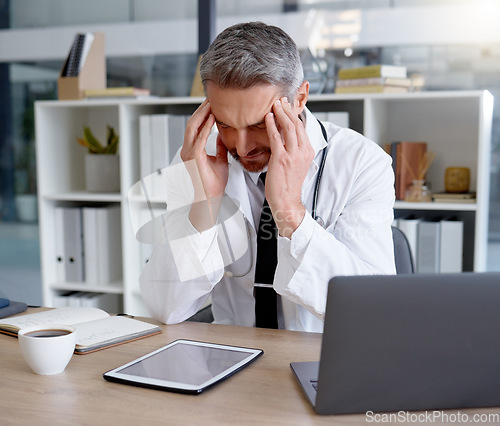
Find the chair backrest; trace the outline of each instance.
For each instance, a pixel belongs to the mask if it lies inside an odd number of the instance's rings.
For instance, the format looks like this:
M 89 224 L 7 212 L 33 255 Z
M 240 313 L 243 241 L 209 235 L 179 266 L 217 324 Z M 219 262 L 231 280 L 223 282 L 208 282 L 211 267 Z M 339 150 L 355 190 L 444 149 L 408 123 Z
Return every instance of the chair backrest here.
M 392 231 L 394 246 L 394 250 L 396 270 L 397 274 L 409 274 L 414 273 L 414 264 L 411 249 L 408 241 L 405 234 L 397 227 L 392 226 Z

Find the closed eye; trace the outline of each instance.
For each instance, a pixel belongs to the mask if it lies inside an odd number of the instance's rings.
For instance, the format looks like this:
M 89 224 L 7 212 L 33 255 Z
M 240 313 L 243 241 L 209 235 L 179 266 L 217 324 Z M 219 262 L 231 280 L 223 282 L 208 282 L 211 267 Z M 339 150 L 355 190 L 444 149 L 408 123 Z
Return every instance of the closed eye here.
M 222 123 L 217 123 L 217 126 L 220 128 L 224 129 L 228 129 L 230 126 L 227 125 Z
M 248 126 L 248 129 L 253 130 L 264 130 L 266 129 L 266 125 L 265 122 L 261 122 L 259 123 L 258 123 Z M 221 129 L 229 129 L 232 127 L 222 122 L 216 121 L 217 126 Z
M 266 129 L 266 125 L 265 122 L 261 122 L 263 123 L 260 123 L 250 126 L 251 129 L 265 130 Z

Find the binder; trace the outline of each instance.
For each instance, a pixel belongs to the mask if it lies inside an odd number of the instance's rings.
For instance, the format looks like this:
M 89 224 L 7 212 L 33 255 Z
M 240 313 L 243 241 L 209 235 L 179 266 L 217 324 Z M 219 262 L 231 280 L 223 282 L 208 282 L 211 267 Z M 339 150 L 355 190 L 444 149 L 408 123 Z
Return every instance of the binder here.
M 98 280 L 98 263 L 97 242 L 99 238 L 97 223 L 97 208 L 83 207 L 83 216 L 84 238 L 83 236 L 85 259 L 85 279 L 88 284 L 95 284 Z
M 462 272 L 463 254 L 463 222 L 458 220 L 446 219 L 440 221 L 440 272 L 445 273 L 453 273 Z
M 81 301 L 80 302 L 81 306 L 86 307 L 92 307 L 101 309 L 111 313 L 118 313 L 121 311 L 120 306 L 121 304 L 120 299 L 120 295 L 116 294 L 108 293 L 86 293 L 80 296 Z
M 166 160 L 167 160 L 167 164 L 170 164 L 176 152 L 182 147 L 183 143 L 185 129 L 187 124 L 187 120 L 189 119 L 189 115 L 184 115 L 168 114 L 168 148 Z
M 330 122 L 340 127 L 345 128 L 349 127 L 349 112 L 344 112 L 338 111 L 340 112 L 315 112 L 314 114 L 317 119 L 323 122 Z
M 85 294 L 84 292 L 78 291 L 68 296 L 68 299 L 67 306 L 72 307 L 79 307 L 83 306 L 82 303 L 82 299 Z
M 83 238 L 82 215 L 82 210 L 78 207 L 63 207 L 63 218 L 64 252 L 64 263 L 65 281 L 72 282 L 84 282 L 84 265 Z
M 418 259 L 418 226 L 422 219 L 423 218 L 417 218 L 413 216 L 406 217 L 397 219 L 397 226 L 405 235 L 409 243 L 415 265 L 417 265 Z
M 417 260 L 417 273 L 438 273 L 440 270 L 440 243 L 441 239 L 440 228 L 440 221 L 421 221 L 418 226 L 418 237 Z
M 65 307 L 69 306 L 70 296 L 71 296 L 77 292 L 74 291 L 64 291 L 66 292 L 61 292 L 53 296 L 53 307 L 57 308 L 60 307 Z
M 54 211 L 55 217 L 55 250 L 54 260 L 55 262 L 55 281 L 58 283 L 63 283 L 65 280 L 65 270 L 64 247 L 64 231 L 63 227 L 64 221 L 64 212 L 63 207 L 56 207 Z
M 141 179 L 146 177 L 152 173 L 154 169 L 153 164 L 152 144 L 151 125 L 151 115 L 141 115 L 139 118 L 139 124 L 140 158 L 140 173 Z
M 163 114 L 154 114 L 152 115 L 142 115 L 139 119 L 140 143 L 140 162 L 141 188 L 142 192 L 148 199 L 156 201 L 164 201 L 166 197 L 166 182 L 165 169 L 170 163 L 174 155 L 181 147 L 183 143 L 184 133 L 189 116 L 185 115 Z
M 77 34 L 74 40 L 67 58 L 61 70 L 58 80 L 58 100 L 84 99 L 84 89 L 104 89 L 106 86 L 106 68 L 104 38 L 104 33 L 91 33 Z
M 164 173 L 164 169 L 169 165 L 169 143 L 168 116 L 164 114 L 151 115 L 152 154 L 153 156 L 154 189 L 153 194 L 153 198 L 166 199 L 166 185 Z
M 84 234 L 83 238 L 85 255 L 85 279 L 88 284 L 95 285 L 109 284 L 120 279 L 122 274 L 121 239 L 121 211 L 118 205 L 111 206 L 91 207 L 83 207 L 83 214 Z
M 54 296 L 54 307 L 92 307 L 102 309 L 112 313 L 117 313 L 121 311 L 120 307 L 121 305 L 121 298 L 120 294 L 74 291 L 66 292 Z

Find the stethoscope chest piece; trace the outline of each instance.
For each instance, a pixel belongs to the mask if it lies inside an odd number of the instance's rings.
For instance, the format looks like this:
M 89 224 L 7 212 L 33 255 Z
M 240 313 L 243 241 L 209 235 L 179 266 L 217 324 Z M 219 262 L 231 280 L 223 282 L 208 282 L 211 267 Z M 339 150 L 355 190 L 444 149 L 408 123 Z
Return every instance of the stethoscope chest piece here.
M 324 228 L 325 224 L 324 220 L 319 216 L 318 215 L 315 219 L 318 224 L 322 227 Z

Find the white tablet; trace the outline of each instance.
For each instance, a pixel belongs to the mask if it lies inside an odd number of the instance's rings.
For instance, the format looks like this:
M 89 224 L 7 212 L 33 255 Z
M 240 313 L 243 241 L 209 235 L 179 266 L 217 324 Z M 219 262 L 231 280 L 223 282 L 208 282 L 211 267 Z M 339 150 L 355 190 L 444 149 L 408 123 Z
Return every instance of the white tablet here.
M 198 394 L 207 388 L 230 376 L 250 363 L 264 352 L 260 349 L 254 349 L 187 340 L 176 340 L 168 345 L 124 365 L 102 374 L 105 380 L 132 385 L 170 391 L 194 394 Z

